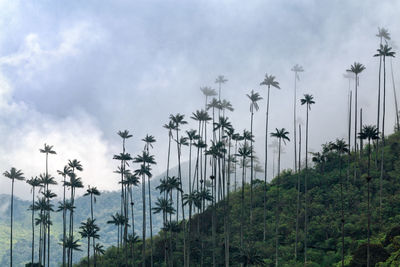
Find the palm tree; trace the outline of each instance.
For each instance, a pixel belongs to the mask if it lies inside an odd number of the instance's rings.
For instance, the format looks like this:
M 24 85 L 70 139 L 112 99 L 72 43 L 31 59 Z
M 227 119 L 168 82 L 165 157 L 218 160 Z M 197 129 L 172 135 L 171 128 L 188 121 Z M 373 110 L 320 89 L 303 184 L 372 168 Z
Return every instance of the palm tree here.
M 148 188 L 149 208 L 149 212 L 150 232 L 150 236 L 151 256 L 151 266 L 153 266 L 154 265 L 153 260 L 153 229 L 152 218 L 151 193 L 150 176 L 148 176 Z M 152 144 L 156 142 L 156 139 L 153 137 L 155 136 L 149 135 L 147 134 L 144 139 L 141 140 L 145 142 L 145 146 L 144 148 L 149 154 L 149 149 L 150 147 L 153 148 L 153 146 Z M 149 166 L 149 163 L 146 164 Z
M 66 211 L 65 206 L 66 198 L 65 200 L 66 190 L 66 176 L 68 176 L 72 171 L 71 169 L 67 164 L 62 171 L 60 170 L 57 171 L 57 173 L 63 177 L 63 221 L 63 236 L 62 240 L 65 241 L 66 239 Z M 63 255 L 62 266 L 65 267 L 66 259 L 66 248 L 64 242 L 62 243 L 63 247 Z
M 307 196 L 308 198 L 307 191 L 307 186 L 308 166 L 308 140 L 309 132 L 308 134 L 309 126 L 308 128 L 309 122 L 309 110 L 311 110 L 311 105 L 316 103 L 315 102 L 313 96 L 309 94 L 305 94 L 303 99 L 299 100 L 301 101 L 301 105 L 306 105 L 306 151 L 305 168 L 306 168 L 304 185 L 305 187 L 304 196 L 305 194 L 305 218 L 304 231 L 305 235 L 304 248 L 304 261 L 306 265 L 307 259 L 307 237 L 308 233 L 307 232 L 307 225 L 308 221 L 307 214 Z
M 275 232 L 276 236 L 275 237 L 275 265 L 278 266 L 278 258 L 279 234 L 278 230 L 279 226 L 280 203 L 280 168 L 281 150 L 281 146 L 282 140 L 286 145 L 286 141 L 290 141 L 289 137 L 288 136 L 289 133 L 285 128 L 279 129 L 276 128 L 276 131 L 271 133 L 271 137 L 274 137 L 278 139 L 278 165 L 277 186 L 277 190 L 276 211 Z
M 100 196 L 101 194 L 99 190 L 95 187 L 90 187 L 90 184 L 88 188 L 85 193 L 84 196 L 90 196 L 91 212 L 91 220 L 94 222 L 93 207 L 93 203 L 96 203 L 96 196 Z M 94 252 L 95 246 L 95 239 L 93 236 L 93 243 L 92 241 L 93 250 Z M 96 267 L 96 256 L 94 253 L 94 264 Z
M 12 255 L 13 249 L 12 243 L 13 245 L 13 208 L 14 188 L 14 181 L 17 180 L 21 181 L 25 179 L 24 175 L 21 170 L 17 170 L 16 168 L 12 167 L 9 171 L 5 171 L 3 174 L 5 177 L 11 179 L 12 183 L 11 192 L 11 204 L 10 229 L 11 227 L 10 236 L 10 267 L 14 266 L 13 265 L 13 259 Z
M 152 175 L 150 171 L 151 171 L 149 164 L 155 164 L 154 156 L 149 154 L 147 151 L 142 151 L 142 155 L 138 155 L 132 160 L 136 163 L 141 163 L 140 168 L 140 169 L 135 170 L 135 174 L 139 176 L 142 176 L 142 189 L 143 215 L 143 219 L 142 238 L 143 242 L 142 257 L 142 263 L 143 267 L 145 267 L 145 249 L 146 227 L 146 207 L 145 202 L 146 204 L 145 197 L 145 180 L 146 176 L 151 177 Z
M 346 71 L 354 73 L 355 77 L 355 121 L 354 144 L 355 158 L 355 162 L 358 162 L 357 151 L 357 112 L 358 106 L 357 108 L 358 98 L 358 92 L 359 78 L 359 74 L 363 71 L 365 70 L 365 66 L 360 63 L 356 62 L 354 62 L 354 64 Z M 355 163 L 354 166 L 354 180 L 356 179 L 357 167 Z
M 182 190 L 180 193 L 182 210 L 182 220 L 185 221 L 185 216 L 182 199 L 183 196 L 182 183 L 181 162 L 181 147 L 179 135 L 180 127 L 180 126 L 188 123 L 184 119 L 184 115 L 178 113 L 175 115 L 170 114 L 170 120 L 174 122 L 175 126 L 176 136 L 177 151 L 178 163 L 178 177 L 180 181 L 181 190 Z M 186 266 L 186 235 L 185 224 L 183 224 L 184 229 L 183 230 L 183 236 L 184 234 L 183 241 L 184 245 L 183 246 L 184 266 Z M 176 209 L 177 221 L 179 217 L 179 196 L 177 193 L 177 211 Z
M 241 202 L 241 214 L 240 219 L 241 217 L 240 228 L 240 248 L 243 249 L 243 238 L 244 218 L 244 197 L 245 177 L 245 162 L 247 158 L 251 157 L 251 147 L 248 146 L 247 142 L 246 142 L 240 147 L 239 147 L 237 155 L 238 156 L 242 158 L 242 175 Z M 244 136 L 245 134 L 245 130 L 243 135 Z
M 34 210 L 40 210 L 39 217 L 35 219 L 35 225 L 39 225 L 39 266 L 42 266 L 42 258 L 45 251 L 44 249 L 45 239 L 46 233 L 45 228 L 49 223 L 47 211 L 52 210 L 52 204 L 48 203 L 46 198 L 44 197 L 40 197 L 35 203 L 33 207 Z M 43 259 L 44 263 L 45 259 Z
M 140 182 L 138 176 L 133 174 L 128 170 L 127 169 L 125 175 L 124 173 L 125 178 L 123 182 L 126 187 L 127 187 L 127 191 L 129 192 L 130 204 L 131 209 L 132 227 L 132 234 L 130 235 L 135 235 L 134 218 L 134 212 L 133 208 L 134 204 L 133 199 L 133 188 L 134 186 L 138 186 Z M 134 244 L 132 244 L 133 239 L 129 239 L 129 236 L 128 238 L 129 243 L 130 241 L 132 263 L 133 262 L 134 264 Z
M 80 248 L 81 245 L 77 242 L 79 242 L 79 240 L 75 240 L 74 241 L 73 236 L 68 236 L 65 241 L 64 239 L 63 242 L 65 245 L 68 251 L 69 256 L 68 257 L 69 265 L 70 263 L 72 267 L 72 261 L 70 262 L 72 251 L 83 251 Z
M 93 240 L 98 239 L 99 239 L 98 231 L 101 229 L 95 224 L 95 219 L 87 218 L 86 222 L 82 222 L 80 227 L 79 227 L 81 231 L 79 232 L 82 238 L 87 238 L 88 242 L 87 251 L 87 266 L 90 267 L 90 241 L 91 237 Z M 93 247 L 93 252 L 94 250 L 94 245 Z
M 250 94 L 251 95 L 247 94 L 247 96 L 250 100 L 251 102 L 250 106 L 251 120 L 250 134 L 253 135 L 253 124 L 254 110 L 258 112 L 259 107 L 257 102 L 261 100 L 263 98 L 258 94 L 260 93 L 256 93 L 252 90 Z M 250 143 L 251 149 L 251 155 L 250 159 L 251 163 L 251 167 L 250 173 L 251 171 L 250 180 L 250 225 L 252 222 L 252 218 L 253 198 L 253 175 L 254 169 L 253 162 L 254 164 L 253 157 L 253 142 L 251 139 Z
M 280 89 L 279 82 L 275 80 L 275 76 L 266 74 L 264 79 L 260 84 L 260 85 L 264 85 L 268 87 L 267 96 L 267 106 L 266 113 L 265 144 L 265 153 L 264 174 L 264 184 L 263 213 L 263 219 L 264 223 L 263 232 L 263 241 L 266 241 L 266 199 L 267 181 L 267 177 L 268 149 L 268 134 L 269 110 L 269 106 L 270 90 L 271 86 Z
M 349 151 L 348 146 L 344 140 L 342 139 L 337 139 L 335 143 L 332 143 L 330 147 L 332 151 L 333 150 L 336 151 L 339 157 L 339 171 L 340 189 L 341 209 L 341 220 L 342 242 L 342 246 L 341 257 L 342 267 L 344 266 L 344 214 L 344 207 L 343 192 L 343 188 L 342 167 L 342 155 L 348 152 Z
M 83 169 L 82 165 L 79 160 L 75 159 L 71 160 L 69 160 L 68 165 L 72 170 L 72 172 L 68 175 L 70 179 L 71 180 L 65 184 L 71 188 L 71 192 L 70 201 L 73 207 L 74 204 L 76 187 L 77 188 L 83 188 L 83 184 L 81 178 L 76 176 L 78 175 L 74 172 L 76 171 L 74 170 L 83 171 Z M 74 220 L 74 211 L 73 209 L 70 213 L 70 217 L 69 232 L 70 240 L 72 241 L 74 240 L 73 236 Z M 69 267 L 72 267 L 72 261 L 73 253 L 74 249 L 69 249 L 68 253 L 69 257 Z
M 297 126 L 296 119 L 296 111 L 297 95 L 296 97 L 297 91 L 297 81 L 300 80 L 299 73 L 304 72 L 304 71 L 303 67 L 297 64 L 292 67 L 291 71 L 293 71 L 295 75 L 294 76 L 294 95 L 293 112 L 294 110 L 293 117 L 293 126 L 294 124 L 293 132 L 294 152 L 294 164 L 295 168 L 294 169 L 296 173 L 298 171 L 297 164 L 297 147 L 296 140 L 297 142 L 296 135 L 296 130 Z
M 35 195 L 35 191 L 36 187 L 40 187 L 41 185 L 41 183 L 38 177 L 32 177 L 32 178 L 26 181 L 31 187 L 32 185 L 32 203 L 29 209 L 32 211 L 31 221 L 32 227 L 32 248 L 31 263 L 33 266 L 34 262 L 34 243 L 35 231 L 34 216 L 35 212 L 34 205 Z
M 106 254 L 105 253 L 104 246 L 99 243 L 96 243 L 96 245 L 94 249 L 94 255 L 98 256 Z
M 158 213 L 162 212 L 163 216 L 163 226 L 165 227 L 167 223 L 168 219 L 168 214 L 173 214 L 175 211 L 174 207 L 173 209 L 173 204 L 171 199 L 163 198 L 158 198 L 155 204 L 155 208 L 152 208 L 154 214 L 158 214 Z M 166 235 L 166 231 L 164 231 L 164 261 L 166 266 L 167 264 L 167 259 L 166 242 L 167 240 Z
M 215 254 L 216 246 L 216 229 L 217 223 L 216 206 L 217 184 L 217 163 L 223 156 L 225 152 L 224 146 L 223 142 L 220 141 L 216 142 L 212 141 L 212 145 L 210 147 L 205 153 L 208 155 L 212 156 L 213 160 L 212 167 L 212 176 L 211 174 L 210 178 L 212 181 L 212 192 L 213 197 L 212 210 L 212 237 L 213 249 L 212 258 L 213 266 L 216 266 L 216 252 Z M 220 170 L 218 170 L 219 181 L 220 179 Z
M 45 171 L 46 177 L 48 174 L 48 155 L 51 154 L 55 154 L 57 153 L 53 150 L 53 146 L 48 145 L 45 143 L 43 149 L 39 149 L 40 153 L 42 153 L 46 154 L 46 173 Z M 47 230 L 48 230 L 47 234 L 48 236 L 48 240 L 47 259 L 48 265 L 49 267 L 50 249 L 50 225 Z M 50 212 L 48 215 L 50 221 Z M 44 189 L 47 190 L 48 190 L 48 186 Z
M 358 137 L 363 140 L 368 139 L 368 171 L 367 175 L 368 193 L 368 221 L 367 242 L 367 267 L 371 266 L 370 265 L 370 223 L 371 219 L 370 208 L 370 182 L 372 178 L 370 175 L 370 171 L 371 149 L 371 140 L 375 140 L 379 139 L 379 133 L 376 126 L 369 126 L 365 125 L 362 130 L 359 134 Z
M 380 56 L 378 57 L 383 58 L 383 92 L 382 121 L 382 136 L 381 134 L 382 142 L 381 154 L 380 185 L 380 193 L 379 191 L 380 205 L 379 210 L 380 218 L 381 220 L 382 198 L 382 187 L 384 160 L 384 150 L 385 140 L 384 136 L 385 132 L 385 118 L 386 96 L 386 57 L 395 57 L 395 53 L 386 43 L 383 47 L 382 43 L 377 51 L 378 53 L 374 55 L 375 57 Z M 377 126 L 377 130 L 379 133 L 379 126 Z
M 201 201 L 198 196 L 198 192 L 196 191 L 192 191 L 192 192 L 188 194 L 184 194 L 182 199 L 183 201 L 184 206 L 189 205 L 189 211 L 188 230 L 188 239 L 187 258 L 187 265 L 190 266 L 190 252 L 191 234 L 190 232 L 191 228 L 192 214 L 192 210 L 193 206 L 200 208 L 201 206 Z M 172 202 L 171 205 L 172 207 Z
M 119 255 L 120 239 L 120 229 L 121 221 L 125 221 L 120 218 L 123 218 L 123 215 L 117 212 L 115 215 L 111 215 L 112 220 L 107 221 L 107 224 L 112 224 L 116 226 L 117 226 L 117 251 Z
M 379 65 L 378 84 L 378 96 L 377 115 L 377 122 L 376 127 L 377 125 L 377 130 L 379 133 L 380 125 L 380 107 L 381 101 L 380 97 L 381 93 L 381 79 L 382 59 L 382 55 L 376 55 L 374 56 L 379 56 Z M 378 26 L 378 34 L 376 34 L 376 38 L 377 36 L 380 40 L 380 46 L 382 46 L 383 42 L 384 39 L 387 44 L 387 41 L 391 39 L 388 30 L 384 28 L 379 28 Z
M 221 85 L 227 82 L 228 80 L 222 75 L 218 75 L 218 76 L 215 81 L 215 84 L 216 82 L 219 86 L 219 91 L 218 93 L 219 101 L 221 101 Z

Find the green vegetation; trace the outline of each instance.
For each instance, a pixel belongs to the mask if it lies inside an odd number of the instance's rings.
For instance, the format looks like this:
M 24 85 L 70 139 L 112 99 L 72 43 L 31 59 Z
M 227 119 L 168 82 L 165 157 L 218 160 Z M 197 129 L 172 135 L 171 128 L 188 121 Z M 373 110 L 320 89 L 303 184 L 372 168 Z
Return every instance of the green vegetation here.
M 367 211 L 368 185 L 367 181 L 368 165 L 368 149 L 363 150 L 359 163 L 359 176 L 354 180 L 352 175 L 347 175 L 347 171 L 354 168 L 353 163 L 348 166 L 344 149 L 335 142 L 331 150 L 322 152 L 326 160 L 317 164 L 308 170 L 309 221 L 308 228 L 308 257 L 307 266 L 341 266 L 342 218 L 344 219 L 344 266 L 366 266 L 368 221 Z M 400 182 L 400 132 L 390 135 L 385 141 L 384 154 L 384 165 L 382 222 L 379 217 L 380 162 L 371 164 L 371 179 L 370 183 L 371 193 L 371 243 L 370 254 L 371 266 L 380 261 L 379 266 L 398 266 L 400 262 Z M 231 192 L 229 200 L 230 220 L 230 264 L 235 267 L 239 262 L 252 266 L 275 266 L 275 211 L 277 204 L 278 176 L 267 185 L 267 223 L 266 242 L 263 242 L 263 191 L 264 185 L 262 179 L 255 179 L 253 185 L 253 217 L 250 225 L 250 208 L 244 208 L 244 248 L 240 250 L 241 200 L 241 191 Z M 301 176 L 301 196 L 302 202 L 300 210 L 300 229 L 304 229 L 304 186 L 305 168 L 297 175 L 288 169 L 281 172 L 279 198 L 281 211 L 279 217 L 279 266 L 296 266 L 294 259 L 296 232 L 297 177 Z M 204 251 L 203 266 L 212 266 L 212 208 L 208 207 L 203 213 L 193 215 L 190 224 L 190 246 L 191 266 L 200 266 L 202 243 Z M 162 231 L 154 237 L 154 247 L 153 256 L 155 266 L 163 266 L 164 258 L 164 244 L 172 245 L 174 266 L 183 266 L 183 226 L 181 221 L 172 232 L 171 240 L 169 231 Z M 225 200 L 216 203 L 216 255 L 224 255 L 224 223 L 223 219 Z M 118 266 L 117 262 L 123 263 L 123 258 L 118 252 L 116 247 L 110 247 L 98 260 L 98 266 Z M 302 257 L 304 253 L 304 231 L 299 229 L 298 258 L 297 266 L 301 266 Z M 244 186 L 245 206 L 250 207 L 250 184 Z M 135 243 L 136 264 L 141 264 L 140 254 L 141 242 Z M 343 217 L 341 215 L 341 180 L 343 180 Z M 224 257 L 216 257 L 217 266 L 224 265 Z M 146 245 L 146 260 L 150 262 L 150 246 Z M 83 258 L 78 266 L 85 266 L 87 261 Z

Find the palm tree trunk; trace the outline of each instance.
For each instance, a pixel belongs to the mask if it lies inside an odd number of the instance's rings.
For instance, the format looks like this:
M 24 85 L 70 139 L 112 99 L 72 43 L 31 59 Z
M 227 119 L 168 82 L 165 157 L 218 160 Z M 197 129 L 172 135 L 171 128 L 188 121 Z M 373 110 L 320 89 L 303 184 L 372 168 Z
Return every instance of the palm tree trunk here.
M 250 169 L 251 167 L 250 174 L 251 172 L 250 183 L 250 225 L 252 224 L 252 220 L 253 198 L 253 120 L 254 112 L 253 114 L 253 109 L 252 107 L 251 114 L 251 125 L 250 129 L 251 135 L 251 141 L 250 139 L 251 145 L 251 156 L 250 160 L 251 164 Z
M 12 179 L 12 183 L 11 200 L 11 211 L 10 224 L 11 228 L 10 235 L 10 267 L 14 266 L 13 265 L 13 203 L 14 185 L 14 179 Z
M 293 121 L 294 129 L 293 133 L 294 133 L 293 139 L 294 143 L 294 171 L 296 172 L 298 171 L 297 166 L 297 155 L 296 130 L 297 127 L 296 122 L 296 104 L 297 96 L 296 98 L 297 88 L 297 73 L 295 70 L 294 87 L 294 96 L 293 115 Z
M 264 185 L 263 210 L 263 223 L 264 221 L 263 228 L 263 241 L 266 241 L 266 201 L 267 181 L 267 166 L 268 160 L 267 162 L 268 156 L 268 129 L 269 109 L 269 104 L 270 90 L 270 86 L 268 86 L 267 104 L 266 117 L 265 139 L 265 154 L 264 173 Z
M 225 236 L 226 234 L 225 241 L 225 267 L 229 267 L 230 257 L 230 185 L 230 167 L 231 159 L 230 161 L 231 153 L 231 137 L 229 138 L 228 147 L 228 160 L 227 189 L 226 209 L 225 224 L 225 232 L 226 230 Z
M 370 265 L 370 222 L 371 218 L 370 209 L 370 179 L 371 181 L 370 172 L 370 157 L 371 152 L 370 143 L 370 137 L 368 140 L 369 144 L 368 149 L 368 173 L 367 177 L 368 193 L 368 220 L 367 239 L 367 267 L 371 266 Z
M 349 100 L 348 126 L 348 148 L 349 146 L 348 153 L 348 160 L 347 177 L 347 184 L 349 183 L 350 171 L 351 150 L 350 148 L 351 146 L 351 120 L 352 102 L 352 92 L 349 88 Z M 349 87 L 350 89 L 350 79 L 349 81 Z
M 378 86 L 378 97 L 377 116 L 377 131 L 379 134 L 380 126 L 380 104 L 381 100 L 380 100 L 381 82 L 381 75 L 382 61 L 382 57 L 380 54 L 379 58 L 380 62 L 379 63 L 379 67 Z M 379 147 L 379 139 L 377 139 L 376 142 L 375 161 L 376 166 L 377 164 L 378 155 Z M 382 45 L 382 37 L 380 37 L 380 45 Z
M 153 267 L 153 234 L 152 227 L 153 229 L 152 221 L 151 198 L 151 190 L 150 181 L 150 177 L 148 177 L 148 189 L 149 207 L 149 213 L 150 231 L 150 241 L 151 251 L 150 249 L 151 257 L 151 267 Z
M 357 111 L 358 93 L 358 76 L 356 73 L 355 84 L 355 119 L 354 138 L 354 155 L 355 159 L 354 170 L 354 182 L 356 181 L 357 171 L 358 158 L 357 147 Z
M 65 245 L 66 237 L 66 217 L 65 200 L 65 196 L 66 190 L 65 188 L 66 176 L 64 176 L 63 191 L 63 265 L 61 266 L 65 267 L 66 259 L 66 249 Z
M 308 234 L 307 229 L 308 223 L 307 210 L 308 202 L 307 204 L 308 199 L 307 190 L 308 162 L 308 135 L 309 115 L 309 104 L 307 104 L 306 121 L 306 148 L 305 167 L 306 167 L 305 174 L 305 183 L 304 181 L 305 187 L 305 193 L 304 191 L 305 197 L 305 219 L 304 232 L 305 236 L 304 247 L 304 263 L 306 267 L 307 261 L 307 238 Z
M 132 236 L 134 239 L 135 235 L 134 220 L 133 201 L 132 194 L 133 196 L 132 187 L 132 186 L 129 187 L 131 207 L 132 226 Z M 134 245 L 131 239 L 131 250 L 132 266 L 135 266 L 134 249 Z
M 146 267 L 146 262 L 145 264 L 146 256 L 146 207 L 145 202 L 146 204 L 145 189 L 145 175 L 143 175 L 142 178 L 142 203 L 143 201 L 142 210 L 142 216 L 143 214 L 142 221 L 142 263 L 142 267 Z
M 279 138 L 278 157 L 278 164 L 277 191 L 277 195 L 276 212 L 275 231 L 275 266 L 278 267 L 279 261 L 279 252 L 278 254 L 279 248 L 279 225 L 280 205 L 280 167 L 281 147 L 281 138 Z
M 87 255 L 88 259 L 87 266 L 90 267 L 90 238 L 88 235 L 88 242 Z
M 386 94 L 386 69 L 385 65 L 386 58 L 387 57 L 383 56 L 383 67 L 384 71 L 383 78 L 383 98 L 382 117 L 383 115 L 382 122 L 382 131 L 381 156 L 380 177 L 379 201 L 379 219 L 382 224 L 382 185 L 384 169 L 384 156 L 385 136 L 385 114 Z
M 241 212 L 240 235 L 240 248 L 242 251 L 244 247 L 243 240 L 244 222 L 244 194 L 245 180 L 244 182 L 245 176 L 245 158 L 243 155 L 242 164 L 242 179 L 241 198 Z
M 298 252 L 297 251 L 298 241 L 299 221 L 300 201 L 300 179 L 301 159 L 301 126 L 299 123 L 299 147 L 298 164 L 297 183 L 297 196 L 296 215 L 296 232 L 295 251 L 295 261 L 297 264 L 297 256 Z
M 32 191 L 33 190 L 32 207 L 32 213 L 31 217 L 32 229 L 32 246 L 31 259 L 31 263 L 33 267 L 34 261 L 34 232 L 35 234 L 34 227 L 34 206 L 35 190 L 35 186 L 33 186 L 33 187 Z
M 344 267 L 344 207 L 343 192 L 343 188 L 342 169 L 342 158 L 340 152 L 339 153 L 340 160 L 339 165 L 340 163 L 339 168 L 340 189 L 341 207 L 341 240 L 342 244 L 341 259 L 341 266 Z

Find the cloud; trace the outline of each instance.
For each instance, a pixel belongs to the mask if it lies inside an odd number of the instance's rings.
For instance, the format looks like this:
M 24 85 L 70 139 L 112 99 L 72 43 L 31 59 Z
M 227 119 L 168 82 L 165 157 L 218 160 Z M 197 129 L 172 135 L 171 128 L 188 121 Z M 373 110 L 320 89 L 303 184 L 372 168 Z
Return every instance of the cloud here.
M 2 142 L 0 149 L 0 169 L 5 170 L 13 166 L 22 169 L 28 179 L 32 176 L 36 176 L 45 171 L 45 156 L 39 153 L 39 149 L 46 143 L 53 146 L 58 155 L 50 155 L 49 162 L 49 170 L 52 175 L 57 177 L 59 183 L 61 178 L 57 176 L 56 170 L 62 169 L 69 159 L 77 159 L 82 162 L 84 169 L 81 175 L 85 185 L 95 185 L 102 190 L 117 189 L 117 177 L 113 175 L 113 163 L 111 158 L 113 146 L 106 141 L 95 119 L 83 109 L 75 108 L 70 109 L 68 116 L 60 117 L 38 111 L 35 107 L 24 102 L 15 100 L 13 96 L 15 89 L 4 73 L 4 67 L 12 66 L 16 68 L 21 79 L 34 80 L 38 72 L 44 72 L 68 57 L 79 55 L 81 42 L 86 42 L 89 29 L 88 24 L 80 24 L 62 33 L 61 43 L 55 49 L 43 49 L 39 35 L 32 33 L 28 34 L 21 48 L 16 53 L 0 58 L 0 138 Z M 29 198 L 29 190 L 28 185 L 16 183 L 16 195 L 25 198 Z M 9 193 L 9 181 L 2 178 L 0 182 L 0 193 Z M 63 189 L 59 186 L 53 189 L 58 193 Z
M 253 89 L 266 97 L 266 88 L 258 86 L 266 73 L 275 75 L 283 90 L 271 90 L 270 130 L 284 127 L 293 132 L 293 74 L 289 69 L 296 63 L 303 65 L 305 70 L 298 85 L 298 98 L 305 93 L 313 93 L 316 102 L 310 113 L 310 151 L 317 151 L 323 142 L 346 136 L 348 83 L 341 75 L 355 61 L 359 61 L 368 67 L 360 78 L 359 107 L 363 108 L 363 123 L 371 124 L 376 122 L 377 59 L 372 57 L 379 41 L 375 36 L 378 27 L 388 27 L 395 42 L 399 43 L 400 30 L 397 26 L 397 12 L 400 7 L 400 1 L 384 0 L 378 5 L 372 1 L 334 1 L 324 2 L 313 0 L 289 1 L 201 1 L 163 1 L 115 1 L 112 5 L 94 1 L 57 3 L 45 1 L 24 5 L 17 1 L 0 2 L 0 14 L 7 19 L 0 21 L 0 61 L 1 69 L 0 76 L 1 136 L 5 141 L 1 151 L 8 151 L 9 156 L 3 153 L 0 166 L 21 164 L 34 174 L 43 169 L 42 157 L 36 152 L 45 142 L 54 145 L 59 154 L 50 160 L 60 169 L 68 158 L 78 157 L 92 171 L 84 176 L 110 189 L 114 188 L 112 169 L 115 164 L 110 158 L 120 150 L 120 139 L 116 134 L 117 130 L 129 129 L 135 136 L 126 144 L 130 153 L 135 156 L 143 147 L 141 140 L 147 133 L 157 136 L 154 151 L 158 163 L 154 170 L 154 175 L 165 170 L 168 138 L 166 130 L 162 128 L 171 113 L 184 113 L 190 124 L 184 129 L 197 127 L 189 118 L 191 112 L 204 107 L 204 98 L 198 88 L 206 85 L 215 87 L 214 80 L 221 73 L 230 80 L 222 87 L 222 95 L 232 103 L 236 112 L 228 114 L 238 132 L 250 127 L 249 101 L 244 95 Z M 256 152 L 263 159 L 265 104 L 263 100 L 255 117 Z M 393 128 L 394 116 L 391 81 L 387 88 L 387 133 Z M 293 141 L 285 147 L 287 152 L 282 158 L 282 167 L 292 167 Z M 298 103 L 297 116 L 305 123 L 305 108 Z M 399 66 L 395 58 L 393 63 L 396 78 Z M 185 148 L 182 159 L 187 159 L 188 152 Z M 175 165 L 177 160 L 173 154 L 171 165 Z M 20 160 L 19 154 L 30 160 Z

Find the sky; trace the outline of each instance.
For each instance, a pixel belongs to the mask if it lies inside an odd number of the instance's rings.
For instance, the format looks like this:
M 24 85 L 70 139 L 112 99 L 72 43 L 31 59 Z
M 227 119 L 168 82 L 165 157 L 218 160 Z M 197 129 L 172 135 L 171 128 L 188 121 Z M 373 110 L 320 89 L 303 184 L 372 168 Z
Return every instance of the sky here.
M 217 75 L 224 75 L 229 81 L 222 86 L 222 97 L 232 103 L 236 111 L 227 114 L 237 131 L 250 128 L 249 99 L 245 96 L 253 89 L 264 97 L 255 116 L 254 134 L 257 154 L 263 161 L 266 100 L 266 88 L 259 85 L 266 73 L 274 75 L 281 85 L 281 90 L 271 89 L 270 104 L 270 129 L 286 128 L 293 137 L 293 94 L 294 74 L 291 70 L 292 65 L 299 64 L 305 68 L 298 82 L 297 95 L 312 94 L 316 102 L 310 112 L 309 151 L 319 151 L 321 143 L 347 137 L 348 82 L 342 75 L 356 61 L 365 65 L 366 69 L 360 76 L 358 105 L 363 109 L 363 124 L 376 124 L 378 73 L 379 58 L 373 58 L 380 41 L 375 35 L 380 27 L 388 28 L 394 43 L 400 43 L 400 29 L 397 25 L 400 2 L 396 0 L 338 1 L 287 0 L 277 1 L 154 1 L 12 1 L 0 0 L 0 141 L 0 170 L 4 172 L 13 166 L 23 170 L 27 178 L 43 173 L 45 168 L 45 156 L 38 151 L 45 143 L 53 145 L 57 155 L 51 155 L 49 162 L 50 173 L 57 177 L 56 170 L 61 169 L 69 159 L 79 159 L 85 168 L 81 175 L 85 185 L 97 186 L 100 190 L 118 190 L 118 176 L 113 173 L 118 163 L 111 157 L 121 151 L 121 139 L 116 133 L 127 128 L 134 136 L 127 143 L 127 151 L 133 155 L 139 154 L 144 145 L 141 139 L 147 134 L 154 135 L 157 140 L 153 152 L 158 164 L 152 169 L 155 176 L 165 171 L 168 140 L 167 132 L 162 126 L 169 121 L 169 114 L 184 113 L 190 123 L 183 131 L 197 126 L 189 117 L 193 111 L 204 108 L 204 98 L 200 90 L 202 86 L 218 87 L 214 82 Z M 385 132 L 392 132 L 395 116 L 390 66 L 388 61 L 386 125 Z M 293 168 L 293 143 L 287 143 L 281 164 L 285 168 Z M 30 198 L 30 188 L 25 183 L 16 183 L 16 195 L 22 198 Z M 4 176 L 0 181 L 0 193 L 10 193 L 11 182 Z M 393 62 L 395 83 L 398 87 L 400 71 L 396 57 Z M 298 121 L 305 123 L 305 108 L 297 103 Z M 269 161 L 269 178 L 272 176 L 272 161 Z M 187 159 L 187 150 L 182 156 Z M 173 158 L 171 164 L 178 162 Z M 61 185 L 56 191 L 60 193 Z

